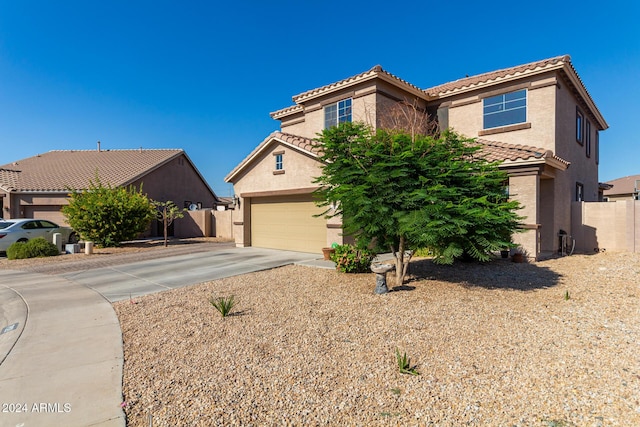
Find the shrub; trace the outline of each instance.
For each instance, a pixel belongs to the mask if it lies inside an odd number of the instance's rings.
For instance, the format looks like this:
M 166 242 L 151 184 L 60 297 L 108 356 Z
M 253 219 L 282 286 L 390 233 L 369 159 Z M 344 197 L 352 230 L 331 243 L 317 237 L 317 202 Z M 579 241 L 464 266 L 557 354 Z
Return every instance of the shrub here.
M 146 230 L 151 220 L 155 218 L 156 213 L 155 208 L 147 196 L 142 192 L 142 188 L 137 189 L 132 186 L 128 188 L 119 187 L 113 188 L 109 185 L 104 186 L 96 175 L 95 182 L 91 181 L 88 189 L 84 191 L 74 191 L 70 193 L 69 204 L 61 209 L 70 226 L 80 234 L 83 239 L 93 241 L 98 245 L 106 247 L 117 246 L 122 242 L 133 239 Z
M 226 298 L 222 297 L 210 297 L 209 301 L 213 307 L 217 309 L 223 317 L 227 317 L 231 312 L 231 310 L 235 307 L 236 303 L 233 295 Z
M 337 270 L 344 273 L 364 273 L 370 271 L 370 265 L 375 255 L 374 251 L 352 245 L 347 244 L 345 245 L 337 245 L 334 252 L 331 257 L 331 260 L 335 262 Z
M 398 349 L 396 347 L 396 360 L 398 368 L 400 373 L 404 374 L 415 375 L 420 375 L 415 366 L 411 366 L 410 359 L 405 352 L 401 355 Z
M 59 251 L 55 245 L 41 237 L 37 237 L 26 242 L 17 242 L 11 245 L 6 251 L 8 259 L 22 259 L 38 257 L 46 257 L 59 255 Z

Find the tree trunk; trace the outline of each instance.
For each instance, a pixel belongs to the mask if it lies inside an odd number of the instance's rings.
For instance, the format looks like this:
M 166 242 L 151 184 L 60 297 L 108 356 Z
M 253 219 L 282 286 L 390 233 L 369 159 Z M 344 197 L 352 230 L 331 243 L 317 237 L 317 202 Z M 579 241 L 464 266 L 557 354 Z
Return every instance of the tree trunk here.
M 167 212 L 167 208 L 168 207 L 164 206 L 163 211 L 163 219 L 164 239 L 164 247 L 168 247 L 168 225 Z
M 404 237 L 400 237 L 398 250 L 396 251 L 394 247 L 390 247 L 395 258 L 395 286 L 402 286 L 409 267 L 409 263 L 414 252 L 405 250 L 405 241 Z

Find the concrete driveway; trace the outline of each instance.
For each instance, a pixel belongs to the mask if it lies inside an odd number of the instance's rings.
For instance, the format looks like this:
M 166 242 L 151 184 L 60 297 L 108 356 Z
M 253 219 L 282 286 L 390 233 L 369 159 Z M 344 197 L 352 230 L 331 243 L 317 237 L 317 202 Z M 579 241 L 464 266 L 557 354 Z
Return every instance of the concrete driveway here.
M 333 268 L 333 263 L 320 260 L 321 255 L 248 247 L 250 248 L 225 248 L 213 251 L 195 253 L 143 261 L 76 272 L 62 273 L 61 276 L 70 281 L 84 285 L 96 291 L 112 302 L 213 280 L 292 264 L 303 264 L 321 267 Z
M 83 260 L 84 271 L 74 264 L 66 267 L 45 266 L 35 271 L 0 270 L 0 401 L 4 405 L 0 410 L 0 426 L 15 426 L 124 427 L 126 420 L 121 406 L 122 396 L 123 347 L 119 322 L 110 302 L 222 278 L 281 266 L 293 263 L 333 269 L 333 263 L 321 260 L 318 255 L 254 248 L 237 248 L 213 244 L 210 250 L 127 263 L 125 258 L 115 257 L 105 263 L 97 258 Z

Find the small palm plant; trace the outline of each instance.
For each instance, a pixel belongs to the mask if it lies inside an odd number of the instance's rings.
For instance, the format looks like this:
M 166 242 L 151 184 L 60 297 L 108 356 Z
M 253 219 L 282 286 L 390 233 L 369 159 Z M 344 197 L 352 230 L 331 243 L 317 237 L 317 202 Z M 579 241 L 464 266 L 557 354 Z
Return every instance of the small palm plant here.
M 400 373 L 404 374 L 415 375 L 420 375 L 415 366 L 411 366 L 410 360 L 405 351 L 402 356 L 396 347 L 396 358 L 398 367 Z
M 216 297 L 218 298 L 212 296 L 209 300 L 212 306 L 216 308 L 220 313 L 222 317 L 226 317 L 229 315 L 236 304 L 236 302 L 233 295 L 227 297 Z

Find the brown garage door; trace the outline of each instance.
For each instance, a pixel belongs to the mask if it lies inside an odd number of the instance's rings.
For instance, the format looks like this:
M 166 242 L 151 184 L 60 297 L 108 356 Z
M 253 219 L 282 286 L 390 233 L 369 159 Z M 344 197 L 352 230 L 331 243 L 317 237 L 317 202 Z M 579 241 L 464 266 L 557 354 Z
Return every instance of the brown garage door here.
M 251 198 L 251 246 L 314 253 L 322 253 L 322 248 L 327 245 L 327 237 L 326 220 L 322 217 L 312 217 L 324 211 L 315 205 L 310 195 L 303 196 Z

